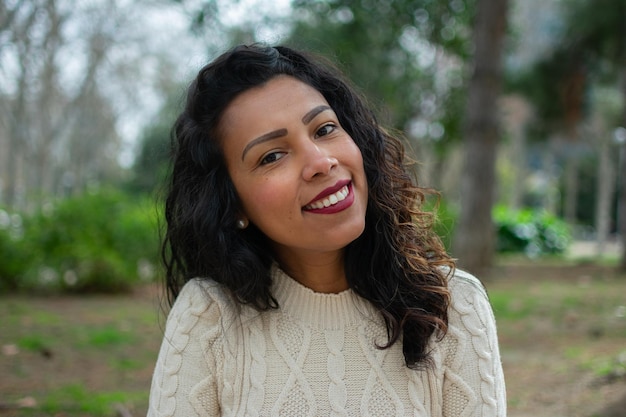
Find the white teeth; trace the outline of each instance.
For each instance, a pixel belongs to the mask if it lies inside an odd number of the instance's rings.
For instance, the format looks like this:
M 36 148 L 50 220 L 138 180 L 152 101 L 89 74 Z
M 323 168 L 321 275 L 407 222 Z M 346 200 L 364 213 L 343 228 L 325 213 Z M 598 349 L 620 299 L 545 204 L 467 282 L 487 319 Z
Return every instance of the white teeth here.
M 349 192 L 348 186 L 346 185 L 339 190 L 335 193 L 322 199 L 305 206 L 305 209 L 319 209 L 327 207 L 334 205 L 343 200 L 348 196 Z

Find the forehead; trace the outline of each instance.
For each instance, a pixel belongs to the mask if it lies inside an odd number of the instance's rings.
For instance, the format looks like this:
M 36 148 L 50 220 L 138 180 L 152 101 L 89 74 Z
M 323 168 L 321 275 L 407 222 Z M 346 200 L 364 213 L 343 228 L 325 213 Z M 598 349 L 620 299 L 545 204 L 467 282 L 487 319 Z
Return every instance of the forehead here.
M 245 91 L 238 95 L 226 108 L 221 119 L 222 129 L 234 126 L 241 126 L 241 122 L 246 121 L 248 125 L 251 120 L 257 117 L 267 119 L 277 118 L 301 111 L 307 111 L 311 105 L 328 104 L 323 95 L 313 87 L 293 77 L 285 75 L 281 75 L 271 79 L 264 84 Z
M 309 85 L 291 76 L 282 75 L 273 78 L 261 85 L 242 92 L 227 106 L 218 124 L 218 139 L 227 161 L 238 155 L 241 156 L 242 151 L 250 142 L 259 137 L 281 129 L 289 129 L 304 125 L 303 117 L 314 108 L 328 103 L 321 93 Z

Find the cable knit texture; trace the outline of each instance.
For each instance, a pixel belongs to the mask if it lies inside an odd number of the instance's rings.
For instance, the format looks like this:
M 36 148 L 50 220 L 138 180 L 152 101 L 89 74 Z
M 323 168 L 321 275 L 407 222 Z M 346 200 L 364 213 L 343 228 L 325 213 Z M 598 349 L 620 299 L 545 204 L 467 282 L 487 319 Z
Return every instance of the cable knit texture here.
M 449 331 L 442 341 L 430 341 L 435 366 L 425 371 L 410 370 L 404 364 L 401 342 L 388 349 L 378 349 L 386 340 L 386 329 L 381 316 L 372 305 L 349 290 L 336 294 L 316 293 L 298 283 L 276 268 L 272 291 L 280 305 L 279 309 L 260 313 L 246 306 L 240 306 L 231 299 L 219 284 L 206 280 L 191 280 L 182 290 L 168 317 L 165 334 L 153 378 L 148 416 L 255 416 L 360 416 L 365 417 L 416 416 L 506 416 L 505 389 L 493 314 L 484 288 L 476 278 L 459 270 L 449 281 L 452 299 L 449 315 Z

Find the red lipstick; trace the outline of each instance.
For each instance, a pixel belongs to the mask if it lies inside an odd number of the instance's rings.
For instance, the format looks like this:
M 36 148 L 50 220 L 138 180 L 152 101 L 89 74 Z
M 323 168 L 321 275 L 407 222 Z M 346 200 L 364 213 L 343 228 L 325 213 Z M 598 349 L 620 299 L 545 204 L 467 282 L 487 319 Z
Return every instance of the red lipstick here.
M 340 212 L 350 207 L 353 203 L 355 198 L 351 181 L 342 180 L 333 186 L 327 188 L 319 194 L 309 203 L 303 208 L 304 211 L 317 214 L 332 214 Z M 324 200 L 329 196 L 330 206 L 327 200 L 324 205 L 319 200 Z
M 349 184 L 350 184 L 351 180 L 340 180 L 333 186 L 329 187 L 325 189 L 321 192 L 308 203 L 305 206 L 317 201 L 327 196 L 335 193 L 345 186 Z M 351 191 L 351 186 L 350 189 Z

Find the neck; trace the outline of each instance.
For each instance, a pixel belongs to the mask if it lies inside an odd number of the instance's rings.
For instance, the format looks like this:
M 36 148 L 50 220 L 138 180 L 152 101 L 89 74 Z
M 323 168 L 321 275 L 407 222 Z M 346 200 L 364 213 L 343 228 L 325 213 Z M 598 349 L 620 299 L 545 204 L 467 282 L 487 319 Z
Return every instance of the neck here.
M 299 253 L 295 251 L 284 248 L 277 248 L 277 256 L 280 267 L 291 277 L 303 285 L 316 292 L 323 293 L 338 293 L 348 289 L 348 284 L 345 275 L 343 250 L 330 252 L 318 253 Z

